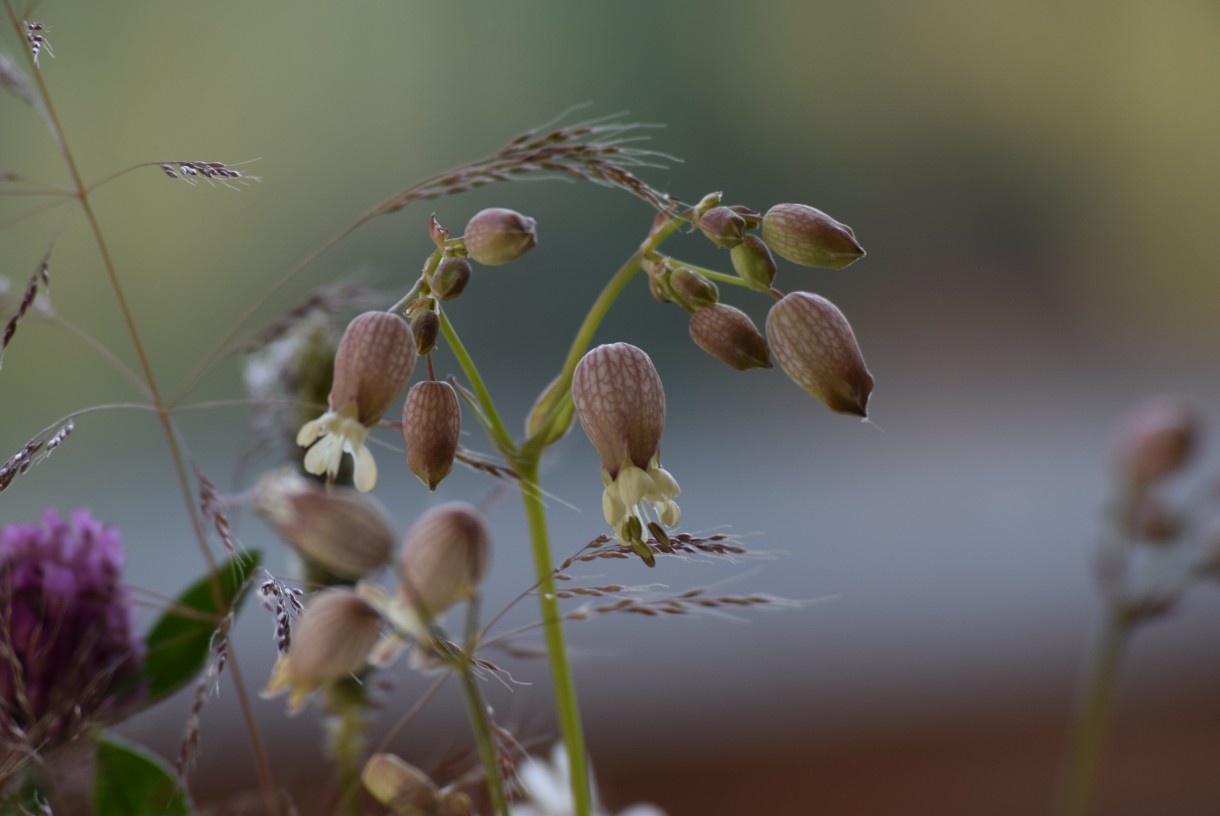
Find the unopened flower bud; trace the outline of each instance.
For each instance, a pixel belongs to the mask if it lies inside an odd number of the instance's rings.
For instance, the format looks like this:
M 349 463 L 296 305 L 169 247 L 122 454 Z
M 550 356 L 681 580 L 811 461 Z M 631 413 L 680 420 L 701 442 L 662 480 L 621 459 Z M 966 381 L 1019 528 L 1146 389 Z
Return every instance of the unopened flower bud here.
M 731 249 L 731 260 L 735 271 L 753 290 L 769 292 L 777 270 L 776 264 L 769 249 L 764 241 L 756 235 L 751 234 L 744 236 L 741 243 Z
M 1179 471 L 1197 448 L 1200 431 L 1200 421 L 1194 405 L 1184 397 L 1159 395 L 1133 408 L 1120 423 L 1118 434 L 1118 465 L 1123 476 L 1134 489 L 1140 490 Z
M 448 238 L 449 230 L 441 225 L 433 214 L 430 218 L 429 227 L 429 235 L 434 244 L 439 247 L 443 245 Z
M 541 440 L 543 446 L 549 446 L 563 437 L 571 427 L 574 414 L 574 407 L 572 401 L 568 399 L 569 389 L 561 377 L 556 377 L 539 396 L 531 408 L 526 421 L 526 434 L 531 437 L 536 433 L 553 410 L 557 410 L 546 437 Z
M 461 257 L 451 256 L 442 259 L 437 266 L 427 278 L 428 285 L 433 296 L 442 301 L 455 298 L 462 293 L 471 278 L 471 266 L 468 260 Z
M 762 218 L 762 238 L 775 253 L 791 262 L 810 267 L 842 269 L 864 256 L 865 252 L 856 240 L 852 229 L 813 207 L 800 204 L 779 204 L 772 207 Z
M 438 790 L 432 780 L 419 769 L 393 754 L 379 753 L 373 755 L 366 761 L 361 776 L 364 786 L 375 799 L 388 807 L 397 816 L 439 816 Z
M 442 791 L 442 798 L 438 812 L 438 816 L 470 816 L 473 812 L 473 804 L 469 796 L 463 792 L 454 790 Z
M 478 263 L 489 266 L 501 265 L 514 261 L 536 245 L 536 220 L 512 210 L 500 208 L 489 208 L 481 211 L 471 218 L 466 227 L 464 238 L 467 252 Z
M 689 329 L 692 339 L 703 351 L 740 371 L 752 368 L 768 368 L 772 366 L 766 341 L 750 318 L 742 311 L 726 304 L 716 304 L 696 311 L 691 316 Z
M 708 239 L 721 248 L 731 249 L 741 243 L 745 232 L 746 223 L 743 217 L 728 207 L 717 206 L 702 214 L 698 220 L 698 227 Z
M 460 437 L 460 408 L 457 395 L 452 386 L 443 381 L 423 381 L 411 388 L 404 403 L 402 417 L 402 429 L 406 445 L 409 469 L 432 491 L 448 475 L 452 468 Z
M 1127 528 L 1132 535 L 1141 540 L 1153 544 L 1166 544 L 1176 538 L 1182 529 L 1181 519 L 1170 510 L 1162 500 L 1151 495 L 1145 494 L 1132 501 L 1126 509 L 1127 516 L 1125 520 Z
M 289 651 L 277 660 L 262 696 L 271 697 L 289 690 L 288 713 L 297 713 L 311 693 L 324 685 L 343 678 L 361 669 L 380 634 L 381 615 L 349 588 L 334 587 L 321 591 L 310 600 L 295 627 Z
M 773 352 L 782 369 L 796 384 L 817 398 L 833 411 L 865 417 L 874 379 L 868 371 L 852 329 L 843 314 L 828 300 L 812 293 L 799 291 L 790 293 L 772 306 L 766 321 L 766 333 Z
M 472 598 L 486 569 L 490 536 L 482 516 L 474 506 L 461 502 L 453 502 L 436 506 L 422 514 L 404 537 L 402 553 L 399 598 L 406 606 L 419 610 L 426 616 L 437 616 L 454 603 Z
M 686 267 L 677 267 L 670 272 L 668 280 L 669 286 L 675 297 L 680 299 L 693 310 L 713 305 L 718 302 L 718 289 L 714 283 L 704 276 Z
M 418 356 L 426 355 L 434 349 L 440 332 L 440 322 L 438 314 L 429 308 L 415 314 L 411 321 L 411 328 L 417 351 Z
M 310 448 L 304 458 L 304 468 L 317 476 L 326 473 L 333 480 L 337 475 L 344 453 L 351 453 L 355 462 L 353 478 L 355 486 L 363 492 L 371 490 L 376 480 L 376 463 L 364 442 L 370 426 L 375 425 L 408 382 L 416 360 L 416 349 L 410 326 L 394 313 L 375 311 L 361 314 L 352 320 L 342 338 L 335 356 L 333 382 L 328 401 L 329 410 L 320 417 L 304 424 L 297 435 L 298 445 Z
M 255 486 L 254 509 L 285 542 L 302 555 L 339 578 L 350 579 L 360 578 L 376 570 L 388 560 L 396 535 L 385 512 L 378 503 L 355 492 L 336 487 L 325 491 L 289 468 L 267 474 Z

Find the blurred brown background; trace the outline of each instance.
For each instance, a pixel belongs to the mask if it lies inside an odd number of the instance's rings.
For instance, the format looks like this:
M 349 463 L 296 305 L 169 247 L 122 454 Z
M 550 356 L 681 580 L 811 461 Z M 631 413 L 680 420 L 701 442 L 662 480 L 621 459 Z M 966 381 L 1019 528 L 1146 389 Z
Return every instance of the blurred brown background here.
M 803 609 L 724 620 L 602 620 L 570 628 L 596 774 L 611 805 L 649 799 L 673 813 L 1022 814 L 1048 810 L 1076 683 L 1097 611 L 1088 563 L 1107 489 L 1111 425 L 1126 406 L 1154 391 L 1191 392 L 1215 421 L 1220 340 L 1216 191 L 1220 186 L 1220 6 L 1199 2 L 1082 4 L 937 2 L 683 3 L 358 3 L 40 4 L 56 55 L 42 69 L 83 172 L 90 180 L 145 160 L 260 160 L 246 168 L 264 180 L 238 192 L 173 182 L 151 167 L 104 186 L 94 200 L 159 378 L 171 389 L 252 296 L 369 205 L 415 180 L 487 152 L 575 103 L 660 124 L 649 146 L 684 159 L 647 177 L 688 202 L 712 190 L 760 210 L 782 200 L 812 203 L 853 226 L 870 255 L 843 273 L 781 268 L 778 287 L 822 292 L 849 315 L 878 384 L 871 405 L 876 428 L 829 414 L 775 371 L 735 374 L 690 344 L 682 315 L 651 300 L 641 280 L 622 299 L 598 337 L 643 345 L 655 359 L 670 397 L 664 460 L 683 486 L 684 525 L 693 531 L 725 527 L 778 557 L 730 566 L 665 561 L 653 572 L 625 563 L 589 571 L 608 581 L 758 591 L 814 602 Z M 317 262 L 260 316 L 265 323 L 320 284 L 348 277 L 399 293 L 427 253 L 428 212 L 455 229 L 482 206 L 512 206 L 539 219 L 540 247 L 518 266 L 481 271 L 451 313 L 514 427 L 553 372 L 587 303 L 648 228 L 648 209 L 620 192 L 553 183 L 504 185 L 407 209 L 368 225 Z M 1220 600 L 1201 586 L 1172 617 L 1138 633 L 1121 682 L 1098 814 L 1220 813 Z M 87 506 L 125 531 L 133 584 L 171 595 L 200 573 L 157 429 L 146 414 L 115 412 L 85 417 L 62 449 L 0 496 L 0 522 L 32 519 L 43 506 Z M 0 451 L 7 455 L 59 415 L 88 404 L 132 400 L 130 388 L 67 335 L 32 321 L 23 327 L 0 375 Z M 0 271 L 19 289 L 57 235 L 51 266 L 56 308 L 130 358 L 129 347 L 81 217 L 63 207 L 0 231 Z M 578 432 L 557 447 L 546 475 L 558 552 L 569 552 L 601 531 L 594 455 Z M 209 706 L 196 775 L 200 792 L 253 786 L 231 689 Z M 238 489 L 245 412 L 217 408 L 179 415 L 196 460 L 223 489 Z M 0 167 L 59 184 L 64 168 L 37 116 L 7 95 L 0 98 Z M 312 714 L 285 721 L 280 702 L 258 705 L 283 783 L 303 791 L 318 776 L 320 724 Z M 495 610 L 531 582 L 518 502 L 511 495 L 492 502 L 497 541 L 486 606 Z M 544 749 L 553 732 L 542 663 L 509 663 L 525 687 L 487 689 L 502 720 Z M 487 496 L 487 480 L 464 472 L 429 497 L 385 449 L 378 493 L 404 528 L 429 501 Z M 397 746 L 425 769 L 467 748 L 459 700 L 441 699 Z M 251 604 L 239 628 L 239 653 L 250 682 L 260 686 L 272 659 L 270 618 Z M 190 701 L 176 697 L 122 730 L 173 755 Z M 386 699 L 385 726 L 428 682 L 399 669 Z M 239 534 L 281 570 L 287 562 L 259 521 L 240 518 Z M 235 362 L 203 382 L 196 400 L 236 397 L 241 374 Z M 727 258 L 692 236 L 666 245 L 689 260 L 727 268 Z M 725 297 L 761 320 L 767 303 L 735 291 Z M 0 224 L 41 200 L 3 197 Z

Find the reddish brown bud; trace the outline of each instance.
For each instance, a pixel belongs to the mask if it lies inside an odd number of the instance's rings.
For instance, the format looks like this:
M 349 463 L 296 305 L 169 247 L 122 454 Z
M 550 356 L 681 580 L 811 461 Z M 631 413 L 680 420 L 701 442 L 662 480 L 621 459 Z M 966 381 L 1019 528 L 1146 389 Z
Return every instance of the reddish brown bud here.
M 430 216 L 429 231 L 429 235 L 434 244 L 438 246 L 443 246 L 444 242 L 448 239 L 449 231 L 438 222 L 434 214 Z
M 756 235 L 751 234 L 745 236 L 742 242 L 731 250 L 731 261 L 736 272 L 753 290 L 769 292 L 777 270 L 776 264 L 769 249 L 764 241 Z
M 417 351 L 417 356 L 422 356 L 431 352 L 435 346 L 440 332 L 440 322 L 438 314 L 429 308 L 415 314 L 411 321 L 411 328 Z
M 842 269 L 864 256 L 865 252 L 856 240 L 852 229 L 813 207 L 800 204 L 777 204 L 764 215 L 762 222 L 762 236 L 767 245 L 777 254 L 791 262 L 810 267 Z
M 409 530 L 403 542 L 399 596 L 405 605 L 433 616 L 438 615 L 454 603 L 472 597 L 485 571 L 488 555 L 490 536 L 482 516 L 473 506 L 460 502 L 437 505 L 423 514 Z
M 365 426 L 375 425 L 405 387 L 415 364 L 416 350 L 410 327 L 402 318 L 390 312 L 370 311 L 359 315 L 351 321 L 340 342 L 335 358 L 333 383 L 329 397 L 329 406 L 332 411 L 340 411 L 350 400 L 356 403 L 356 419 Z
M 1118 434 L 1118 465 L 1123 475 L 1135 489 L 1142 489 L 1175 473 L 1183 467 L 1197 447 L 1201 421 L 1193 404 L 1181 396 L 1159 396 L 1142 403 L 1130 411 L 1120 424 Z
M 629 463 L 646 470 L 658 452 L 665 421 L 665 397 L 660 378 L 648 355 L 640 349 L 624 342 L 600 346 L 587 353 L 577 365 L 572 380 L 573 402 L 582 427 L 601 457 L 603 470 L 613 479 L 624 465 Z
M 423 381 L 412 387 L 404 403 L 402 417 L 402 429 L 406 445 L 409 469 L 432 491 L 448 475 L 452 468 L 460 436 L 460 409 L 457 395 L 450 384 L 439 381 Z
M 489 208 L 481 211 L 471 218 L 466 227 L 464 238 L 467 252 L 478 263 L 489 266 L 501 265 L 514 261 L 536 245 L 536 221 L 513 210 L 500 208 Z
M 874 381 L 865 364 L 853 331 L 843 314 L 828 300 L 812 293 L 791 292 L 772 306 L 766 321 L 766 332 L 777 361 L 791 380 L 836 412 L 867 416 L 867 405 Z
M 710 355 L 739 371 L 754 368 L 768 368 L 772 366 L 766 341 L 750 318 L 742 311 L 726 304 L 717 304 L 695 311 L 691 316 L 689 329 L 691 337 L 698 346 Z
M 728 207 L 717 206 L 703 213 L 698 220 L 698 227 L 708 239 L 721 248 L 731 249 L 741 243 L 746 227 L 745 219 Z
M 668 280 L 669 286 L 674 296 L 681 303 L 691 309 L 698 309 L 718 303 L 718 289 L 715 284 L 704 276 L 686 267 L 677 267 L 670 272 Z
M 436 299 L 444 301 L 455 298 L 463 292 L 471 277 L 471 264 L 464 258 L 451 256 L 442 259 L 434 270 L 427 277 L 427 283 L 432 294 Z

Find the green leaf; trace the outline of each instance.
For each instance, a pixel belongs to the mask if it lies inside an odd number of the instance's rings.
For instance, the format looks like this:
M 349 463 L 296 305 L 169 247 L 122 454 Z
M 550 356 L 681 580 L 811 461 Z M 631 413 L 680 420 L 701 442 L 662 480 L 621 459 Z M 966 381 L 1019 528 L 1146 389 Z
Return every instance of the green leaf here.
M 96 749 L 96 763 L 94 793 L 94 804 L 96 816 L 188 816 L 189 810 L 185 796 L 168 768 L 162 760 L 139 747 L 109 737 L 99 740 Z
M 261 560 L 257 550 L 238 555 L 218 567 L 216 575 L 219 583 L 221 608 L 216 605 L 211 576 L 205 576 L 186 590 L 155 624 L 147 639 L 147 653 L 144 664 L 148 704 L 153 703 L 169 695 L 190 681 L 200 672 L 208 658 L 213 634 L 222 618 L 231 609 L 236 610 L 244 597 L 248 579 Z

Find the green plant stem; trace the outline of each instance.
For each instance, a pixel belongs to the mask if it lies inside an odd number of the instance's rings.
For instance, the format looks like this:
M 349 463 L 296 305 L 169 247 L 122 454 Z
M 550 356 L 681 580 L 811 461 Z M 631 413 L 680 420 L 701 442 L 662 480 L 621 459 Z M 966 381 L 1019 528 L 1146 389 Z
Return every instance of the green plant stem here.
M 493 442 L 510 462 L 516 454 L 516 446 L 503 423 L 481 376 L 470 355 L 462 343 L 444 310 L 438 308 L 441 330 L 473 390 L 478 400 L 488 424 Z
M 507 816 L 508 810 L 502 779 L 499 769 L 498 755 L 491 729 L 491 725 L 486 706 L 479 691 L 471 665 L 469 654 L 463 652 L 455 662 L 455 667 L 460 676 L 465 700 L 481 760 L 487 779 L 487 785 L 493 809 L 497 816 Z
M 672 265 L 675 267 L 684 267 L 713 280 L 732 285 L 748 288 L 752 288 L 750 284 L 735 274 L 728 274 L 690 263 L 675 258 L 671 258 Z
M 340 788 L 339 793 L 339 811 L 347 816 L 361 816 L 361 763 L 364 747 L 364 738 L 366 702 L 363 686 L 353 679 L 339 682 L 330 692 L 329 706 L 336 720 L 332 737 L 331 751 L 339 767 Z
M 1103 747 L 1119 673 L 1132 627 L 1132 618 L 1121 610 L 1113 609 L 1108 611 L 1102 624 L 1090 667 L 1070 745 L 1062 811 L 1065 816 L 1084 816 L 1088 811 L 1101 753 Z

